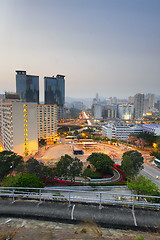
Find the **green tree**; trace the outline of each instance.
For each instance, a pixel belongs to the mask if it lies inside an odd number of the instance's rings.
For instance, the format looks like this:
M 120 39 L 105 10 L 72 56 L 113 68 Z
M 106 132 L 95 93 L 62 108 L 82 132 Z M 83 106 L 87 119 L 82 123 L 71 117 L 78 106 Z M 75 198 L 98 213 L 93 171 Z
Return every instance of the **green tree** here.
M 73 158 L 70 156 L 66 154 L 66 155 L 61 157 L 61 159 L 57 162 L 56 167 L 56 173 L 58 177 L 62 177 L 66 179 L 69 178 L 72 180 L 74 179 L 75 181 L 75 177 L 80 175 L 82 170 L 83 163 L 77 158 Z
M 157 141 L 158 137 L 159 136 L 157 136 L 153 133 L 145 132 L 141 132 L 135 135 L 138 139 L 142 139 L 146 142 L 146 146 L 148 143 L 148 145 L 152 145 L 153 143 Z
M 54 169 L 44 165 L 45 164 L 41 163 L 35 159 L 33 158 L 31 158 L 26 162 L 25 167 L 25 172 L 31 174 L 36 174 L 39 178 L 43 179 L 42 178 L 50 177 L 54 177 L 55 173 L 54 175 Z
M 149 179 L 141 175 L 138 176 L 133 179 L 131 179 L 127 182 L 127 186 L 134 194 L 141 195 L 158 196 L 160 196 L 160 189 Z M 160 202 L 160 199 L 155 199 L 147 198 L 148 201 L 156 202 Z
M 46 145 L 46 139 L 39 139 L 39 146 L 41 147 Z
M 39 188 L 43 188 L 44 186 L 44 184 L 40 181 L 39 177 L 38 177 L 34 174 L 25 173 L 23 174 L 19 174 L 14 176 L 10 176 L 6 177 L 3 181 L 2 186 L 7 187 L 22 187 Z
M 138 174 L 141 169 L 143 169 L 143 166 L 144 160 L 141 153 L 137 151 L 133 150 L 129 151 L 128 151 L 123 154 L 122 159 L 121 167 L 123 172 L 125 173 L 126 177 L 133 178 Z
M 19 165 L 23 164 L 23 158 L 21 156 L 14 153 L 10 151 L 2 151 L 4 152 L 0 152 L 0 180 L 1 180 L 6 176 L 14 171 L 15 171 L 15 170 L 18 166 Z
M 153 151 L 150 153 L 150 156 L 154 156 L 159 159 L 160 159 L 160 151 L 156 150 L 158 151 L 151 150 Z
M 95 170 L 103 174 L 109 174 L 113 175 L 113 171 L 112 168 L 114 164 L 114 162 L 107 154 L 101 153 L 92 153 L 87 159 L 88 163 L 89 162 L 97 169 Z
M 31 158 L 26 162 L 25 167 L 25 172 L 29 173 L 30 174 L 35 174 L 39 177 L 40 177 L 42 170 L 43 166 L 44 165 L 40 163 L 40 162 L 33 158 Z
M 90 177 L 92 179 L 98 179 L 102 178 L 102 175 L 100 173 L 92 171 L 91 169 L 87 167 L 87 169 L 86 167 L 83 173 L 83 176 L 86 177 Z
M 74 132 L 75 137 L 76 136 L 80 133 L 76 130 Z

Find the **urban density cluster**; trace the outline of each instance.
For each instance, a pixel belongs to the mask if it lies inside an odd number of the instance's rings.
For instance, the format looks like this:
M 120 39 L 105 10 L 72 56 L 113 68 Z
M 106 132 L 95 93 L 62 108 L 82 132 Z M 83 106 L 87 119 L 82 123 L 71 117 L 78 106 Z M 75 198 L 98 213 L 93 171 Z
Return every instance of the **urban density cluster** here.
M 153 94 L 149 93 L 148 94 L 138 93 L 133 97 L 130 96 L 128 99 L 106 98 L 100 98 L 98 93 L 91 103 L 86 105 L 86 101 L 71 100 L 65 103 L 65 76 L 59 74 L 55 77 L 44 77 L 44 104 L 40 103 L 39 96 L 39 76 L 29 75 L 24 71 L 17 70 L 16 73 L 16 93 L 5 92 L 0 98 L 0 139 L 1 149 L 6 150 L 10 150 L 21 155 L 35 154 L 38 150 L 38 140 L 45 139 L 47 144 L 53 144 L 56 142 L 57 130 L 57 122 L 64 122 L 68 119 L 79 117 L 80 112 L 86 109 L 90 114 L 93 124 L 101 125 L 102 137 L 106 137 L 110 139 L 117 139 L 126 141 L 129 134 L 144 132 L 151 132 L 157 135 L 160 135 L 160 127 L 156 122 L 160 115 L 160 99 Z
M 44 138 L 48 141 L 53 143 L 57 132 L 57 120 L 62 119 L 65 99 L 65 80 L 63 75 L 58 75 L 55 77 L 44 77 L 44 91 L 45 99 L 44 104 L 39 104 L 39 76 L 29 75 L 26 74 L 26 71 L 16 71 L 16 93 L 9 93 L 1 94 L 0 101 L 0 143 L 3 150 L 8 150 L 12 151 L 21 155 L 33 154 L 38 151 L 38 139 Z

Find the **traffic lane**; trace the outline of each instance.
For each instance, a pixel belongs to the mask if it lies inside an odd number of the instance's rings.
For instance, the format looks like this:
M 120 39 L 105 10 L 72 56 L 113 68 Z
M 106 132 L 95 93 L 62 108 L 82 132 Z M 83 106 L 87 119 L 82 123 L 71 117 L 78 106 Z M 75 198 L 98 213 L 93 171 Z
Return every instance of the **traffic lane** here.
M 140 173 L 141 174 L 145 176 L 146 177 L 150 178 L 152 181 L 153 182 L 160 188 L 160 173 L 159 169 L 152 168 L 152 167 L 145 163 L 144 164 L 144 169 L 141 170 Z M 158 179 L 155 178 L 158 176 Z
M 103 191 L 103 194 L 102 192 L 100 197 L 100 193 L 98 191 L 88 192 L 83 191 L 81 192 L 76 191 L 68 192 L 61 190 L 58 191 L 61 195 L 67 199 L 76 200 L 82 200 L 83 198 L 83 202 L 85 200 L 90 201 L 88 200 L 95 202 L 99 202 L 101 196 L 101 202 L 108 200 L 114 200 L 112 201 L 118 200 L 119 197 L 120 199 L 122 195 L 123 199 L 125 197 L 126 199 L 130 199 L 130 197 L 131 191 L 127 189 L 123 190 L 119 189 L 121 190 L 119 190 L 112 192 L 107 191 Z M 122 194 L 129 194 L 128 196 Z

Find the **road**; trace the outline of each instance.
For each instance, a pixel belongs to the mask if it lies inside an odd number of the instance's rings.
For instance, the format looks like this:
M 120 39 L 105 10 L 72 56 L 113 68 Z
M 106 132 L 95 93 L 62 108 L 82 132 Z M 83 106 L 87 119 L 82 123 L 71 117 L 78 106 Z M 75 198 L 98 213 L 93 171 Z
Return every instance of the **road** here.
M 160 189 L 160 170 L 158 168 L 156 169 L 152 167 L 145 163 L 144 164 L 144 168 L 145 169 L 141 170 L 140 174 L 145 175 L 143 176 L 150 178 Z M 156 176 L 158 176 L 158 179 L 156 179 Z

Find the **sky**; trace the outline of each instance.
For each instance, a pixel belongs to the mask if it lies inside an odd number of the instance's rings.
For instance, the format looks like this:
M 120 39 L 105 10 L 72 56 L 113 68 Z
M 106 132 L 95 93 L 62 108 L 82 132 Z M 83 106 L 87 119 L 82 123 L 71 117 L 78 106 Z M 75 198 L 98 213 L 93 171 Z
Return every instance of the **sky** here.
M 40 99 L 43 100 L 43 77 L 59 74 L 65 75 L 66 83 L 66 96 L 77 98 L 89 98 L 95 97 L 96 93 L 104 97 L 111 97 L 126 98 L 140 92 L 160 94 L 160 0 L 51 0 L 0 0 L 0 93 L 16 90 L 15 70 L 26 70 L 27 74 L 40 76 Z

